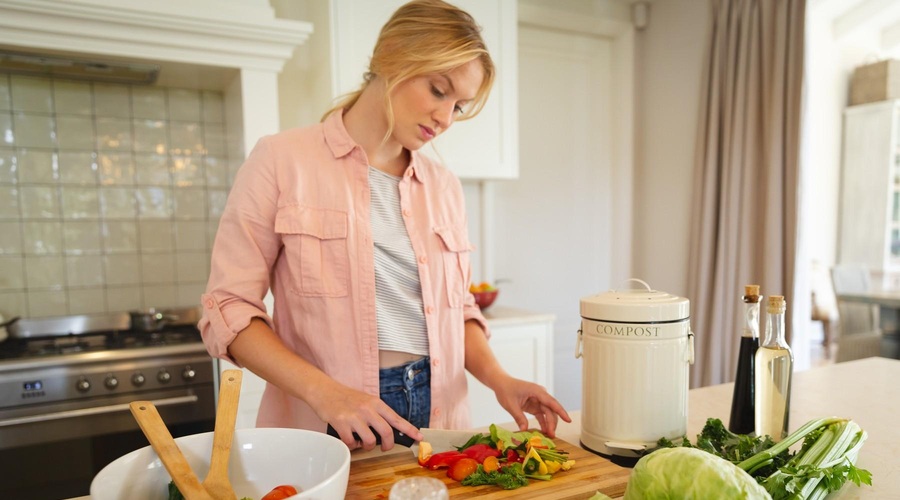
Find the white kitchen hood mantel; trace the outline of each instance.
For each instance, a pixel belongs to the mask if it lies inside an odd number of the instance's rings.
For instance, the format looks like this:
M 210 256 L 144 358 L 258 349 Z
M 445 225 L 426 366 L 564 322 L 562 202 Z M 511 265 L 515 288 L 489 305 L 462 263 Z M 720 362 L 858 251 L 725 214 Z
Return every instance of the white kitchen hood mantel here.
M 78 54 L 94 54 L 152 61 L 165 61 L 231 68 L 241 68 L 279 72 L 297 47 L 306 41 L 313 28 L 311 23 L 276 18 L 270 5 L 265 0 L 159 0 L 147 1 L 125 0 L 0 0 L 0 46 Z

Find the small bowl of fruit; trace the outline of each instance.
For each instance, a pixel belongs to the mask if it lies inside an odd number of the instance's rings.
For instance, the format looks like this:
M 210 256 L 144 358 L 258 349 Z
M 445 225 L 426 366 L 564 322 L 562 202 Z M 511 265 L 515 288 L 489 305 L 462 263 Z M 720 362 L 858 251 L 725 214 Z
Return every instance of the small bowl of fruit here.
M 496 299 L 499 292 L 497 288 L 486 282 L 475 285 L 474 283 L 470 285 L 470 291 L 474 296 L 476 304 L 483 310 L 489 307 Z

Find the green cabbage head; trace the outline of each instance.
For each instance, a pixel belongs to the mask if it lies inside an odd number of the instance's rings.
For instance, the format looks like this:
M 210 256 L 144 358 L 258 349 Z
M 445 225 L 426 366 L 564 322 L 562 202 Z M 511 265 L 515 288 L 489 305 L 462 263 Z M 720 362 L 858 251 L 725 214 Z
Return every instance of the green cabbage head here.
M 676 447 L 659 449 L 641 458 L 634 467 L 628 482 L 624 496 L 625 500 L 686 499 L 771 499 L 770 495 L 747 473 L 730 462 L 699 449 Z

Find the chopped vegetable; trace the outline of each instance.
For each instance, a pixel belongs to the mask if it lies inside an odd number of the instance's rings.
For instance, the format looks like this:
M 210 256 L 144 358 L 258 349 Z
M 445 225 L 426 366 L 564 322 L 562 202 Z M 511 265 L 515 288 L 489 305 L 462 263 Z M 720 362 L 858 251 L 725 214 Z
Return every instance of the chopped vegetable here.
M 709 419 L 697 439 L 697 448 L 727 460 L 756 478 L 774 499 L 790 498 L 819 499 L 841 488 L 846 481 L 852 481 L 858 486 L 864 483 L 871 485 L 871 473 L 855 466 L 860 449 L 868 434 L 851 420 L 832 417 L 811 420 L 775 445 L 768 435 L 762 438 L 735 434 L 728 431 L 719 419 Z M 802 440 L 803 444 L 799 452 L 791 453 L 789 448 Z M 669 440 L 660 440 L 660 446 L 676 446 Z M 692 447 L 690 441 L 683 437 L 681 447 Z
M 477 463 L 483 463 L 486 458 L 491 457 L 497 457 L 501 456 L 501 452 L 498 450 L 486 444 L 480 444 L 475 444 L 460 451 L 470 458 L 474 459 Z
M 453 450 L 450 451 L 434 454 L 427 460 L 424 466 L 427 468 L 434 470 L 445 467 L 449 467 L 458 460 L 468 457 L 464 453 Z
M 499 470 L 500 466 L 499 459 L 495 456 L 489 456 L 484 459 L 482 465 L 485 472 L 493 472 Z
M 418 453 L 417 459 L 420 466 L 425 466 L 426 464 L 433 454 L 433 450 L 431 444 L 422 440 L 419 444 Z
M 491 485 L 495 485 L 508 490 L 517 488 L 528 485 L 529 483 L 522 470 L 521 464 L 515 462 L 515 464 L 503 467 L 496 471 L 486 472 L 483 466 L 479 466 L 477 470 L 462 481 L 462 484 L 466 486 Z
M 283 500 L 295 495 L 298 493 L 297 489 L 292 486 L 288 485 L 279 485 L 271 491 L 264 496 L 261 500 Z
M 471 458 L 465 457 L 454 462 L 448 469 L 447 476 L 457 481 L 461 481 L 476 471 L 479 466 L 478 462 Z

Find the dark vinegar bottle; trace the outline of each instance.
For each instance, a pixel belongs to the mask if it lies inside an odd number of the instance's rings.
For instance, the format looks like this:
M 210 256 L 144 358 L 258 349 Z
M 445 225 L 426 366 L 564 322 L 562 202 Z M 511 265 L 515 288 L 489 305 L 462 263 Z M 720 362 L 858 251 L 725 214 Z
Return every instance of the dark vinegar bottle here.
M 754 432 L 755 416 L 755 356 L 759 346 L 759 323 L 761 298 L 758 285 L 746 285 L 745 294 L 742 298 L 745 310 L 744 319 L 745 323 L 741 334 L 739 355 L 728 429 L 736 434 L 750 434 Z

